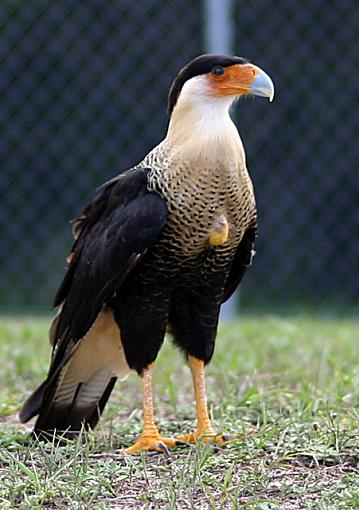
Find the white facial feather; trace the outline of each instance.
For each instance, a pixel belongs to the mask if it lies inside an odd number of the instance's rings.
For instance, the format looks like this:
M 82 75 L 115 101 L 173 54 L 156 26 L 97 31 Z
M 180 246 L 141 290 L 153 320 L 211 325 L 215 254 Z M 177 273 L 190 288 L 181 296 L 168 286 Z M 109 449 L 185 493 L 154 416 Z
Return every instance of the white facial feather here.
M 220 147 L 226 152 L 238 151 L 243 152 L 243 147 L 237 129 L 229 115 L 229 108 L 238 96 L 215 96 L 210 82 L 206 74 L 189 79 L 184 85 L 179 96 L 171 117 L 167 138 L 185 150 L 196 153 L 211 153 L 214 158 Z
M 193 127 L 201 136 L 216 136 L 217 131 L 223 129 L 228 123 L 232 123 L 229 114 L 229 109 L 236 96 L 214 96 L 210 83 L 206 75 L 194 77 L 187 81 L 182 88 L 176 107 L 186 107 L 191 109 L 193 113 L 193 118 L 197 119 Z

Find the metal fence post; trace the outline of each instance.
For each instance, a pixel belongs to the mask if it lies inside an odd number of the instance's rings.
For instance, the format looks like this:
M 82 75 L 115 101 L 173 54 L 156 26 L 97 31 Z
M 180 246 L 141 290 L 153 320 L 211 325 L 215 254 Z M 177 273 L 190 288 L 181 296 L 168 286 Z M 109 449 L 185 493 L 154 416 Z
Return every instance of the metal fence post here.
M 225 53 L 231 53 L 233 48 L 233 17 L 232 12 L 233 4 L 233 0 L 204 0 L 204 42 L 206 50 L 210 52 Z

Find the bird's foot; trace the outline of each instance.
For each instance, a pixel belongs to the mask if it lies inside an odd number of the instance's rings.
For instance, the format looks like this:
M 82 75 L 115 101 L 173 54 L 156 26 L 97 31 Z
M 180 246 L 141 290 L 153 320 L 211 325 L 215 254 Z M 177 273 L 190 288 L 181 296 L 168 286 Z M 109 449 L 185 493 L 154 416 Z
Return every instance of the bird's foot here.
M 129 455 L 135 454 L 144 451 L 154 451 L 162 453 L 169 454 L 169 448 L 174 448 L 180 446 L 186 446 L 186 443 L 177 438 L 168 438 L 164 437 L 158 434 L 151 436 L 140 436 L 139 440 L 132 446 L 124 450 L 124 454 Z
M 227 443 L 231 438 L 227 435 L 216 434 L 211 430 L 202 431 L 198 429 L 190 433 L 181 435 L 176 438 L 177 440 L 182 442 L 186 444 L 192 444 L 201 442 L 204 443 L 223 443 L 221 444 Z

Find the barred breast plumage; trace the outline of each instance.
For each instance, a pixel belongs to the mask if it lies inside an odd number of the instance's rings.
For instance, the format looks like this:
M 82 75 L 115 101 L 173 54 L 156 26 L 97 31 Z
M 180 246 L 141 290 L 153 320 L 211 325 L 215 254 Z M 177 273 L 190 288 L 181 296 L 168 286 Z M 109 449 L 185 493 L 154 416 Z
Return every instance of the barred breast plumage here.
M 243 235 L 247 228 L 256 221 L 256 208 L 252 184 L 246 168 L 244 151 L 239 136 L 234 149 L 229 147 L 227 154 L 218 154 L 215 158 L 201 154 L 187 158 L 172 149 L 171 144 L 165 141 L 152 151 L 140 165 L 152 168 L 148 177 L 148 188 L 166 199 L 168 210 L 168 220 L 156 247 L 156 259 L 166 258 L 166 265 L 172 257 L 182 266 L 194 266 L 198 260 L 198 270 L 202 273 L 205 268 L 200 257 L 209 247 L 209 237 L 219 217 L 224 216 L 227 220 L 229 229 L 227 241 L 222 245 L 215 247 L 218 265 L 227 266 Z M 217 265 L 211 267 L 212 272 L 218 270 Z

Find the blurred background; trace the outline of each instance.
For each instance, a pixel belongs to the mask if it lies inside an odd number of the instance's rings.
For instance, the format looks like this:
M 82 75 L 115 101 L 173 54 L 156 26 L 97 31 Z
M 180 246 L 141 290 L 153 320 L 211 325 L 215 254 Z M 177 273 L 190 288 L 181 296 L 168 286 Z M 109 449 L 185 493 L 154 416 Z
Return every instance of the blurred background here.
M 63 275 L 66 254 L 72 242 L 69 220 L 77 215 L 93 195 L 96 186 L 137 162 L 164 137 L 168 121 L 166 110 L 167 92 L 178 70 L 192 58 L 205 51 L 225 51 L 246 57 L 269 73 L 276 85 L 276 97 L 272 104 L 259 98 L 241 100 L 234 113 L 247 152 L 248 166 L 256 189 L 260 228 L 254 265 L 246 276 L 240 296 L 241 306 L 248 308 L 299 306 L 348 308 L 359 301 L 359 261 L 358 97 L 354 94 L 359 66 L 358 35 L 359 8 L 356 1 L 290 0 L 243 2 L 236 0 L 113 0 L 102 1 L 2 0 L 0 6 L 0 165 L 0 310 L 49 310 L 53 295 Z

